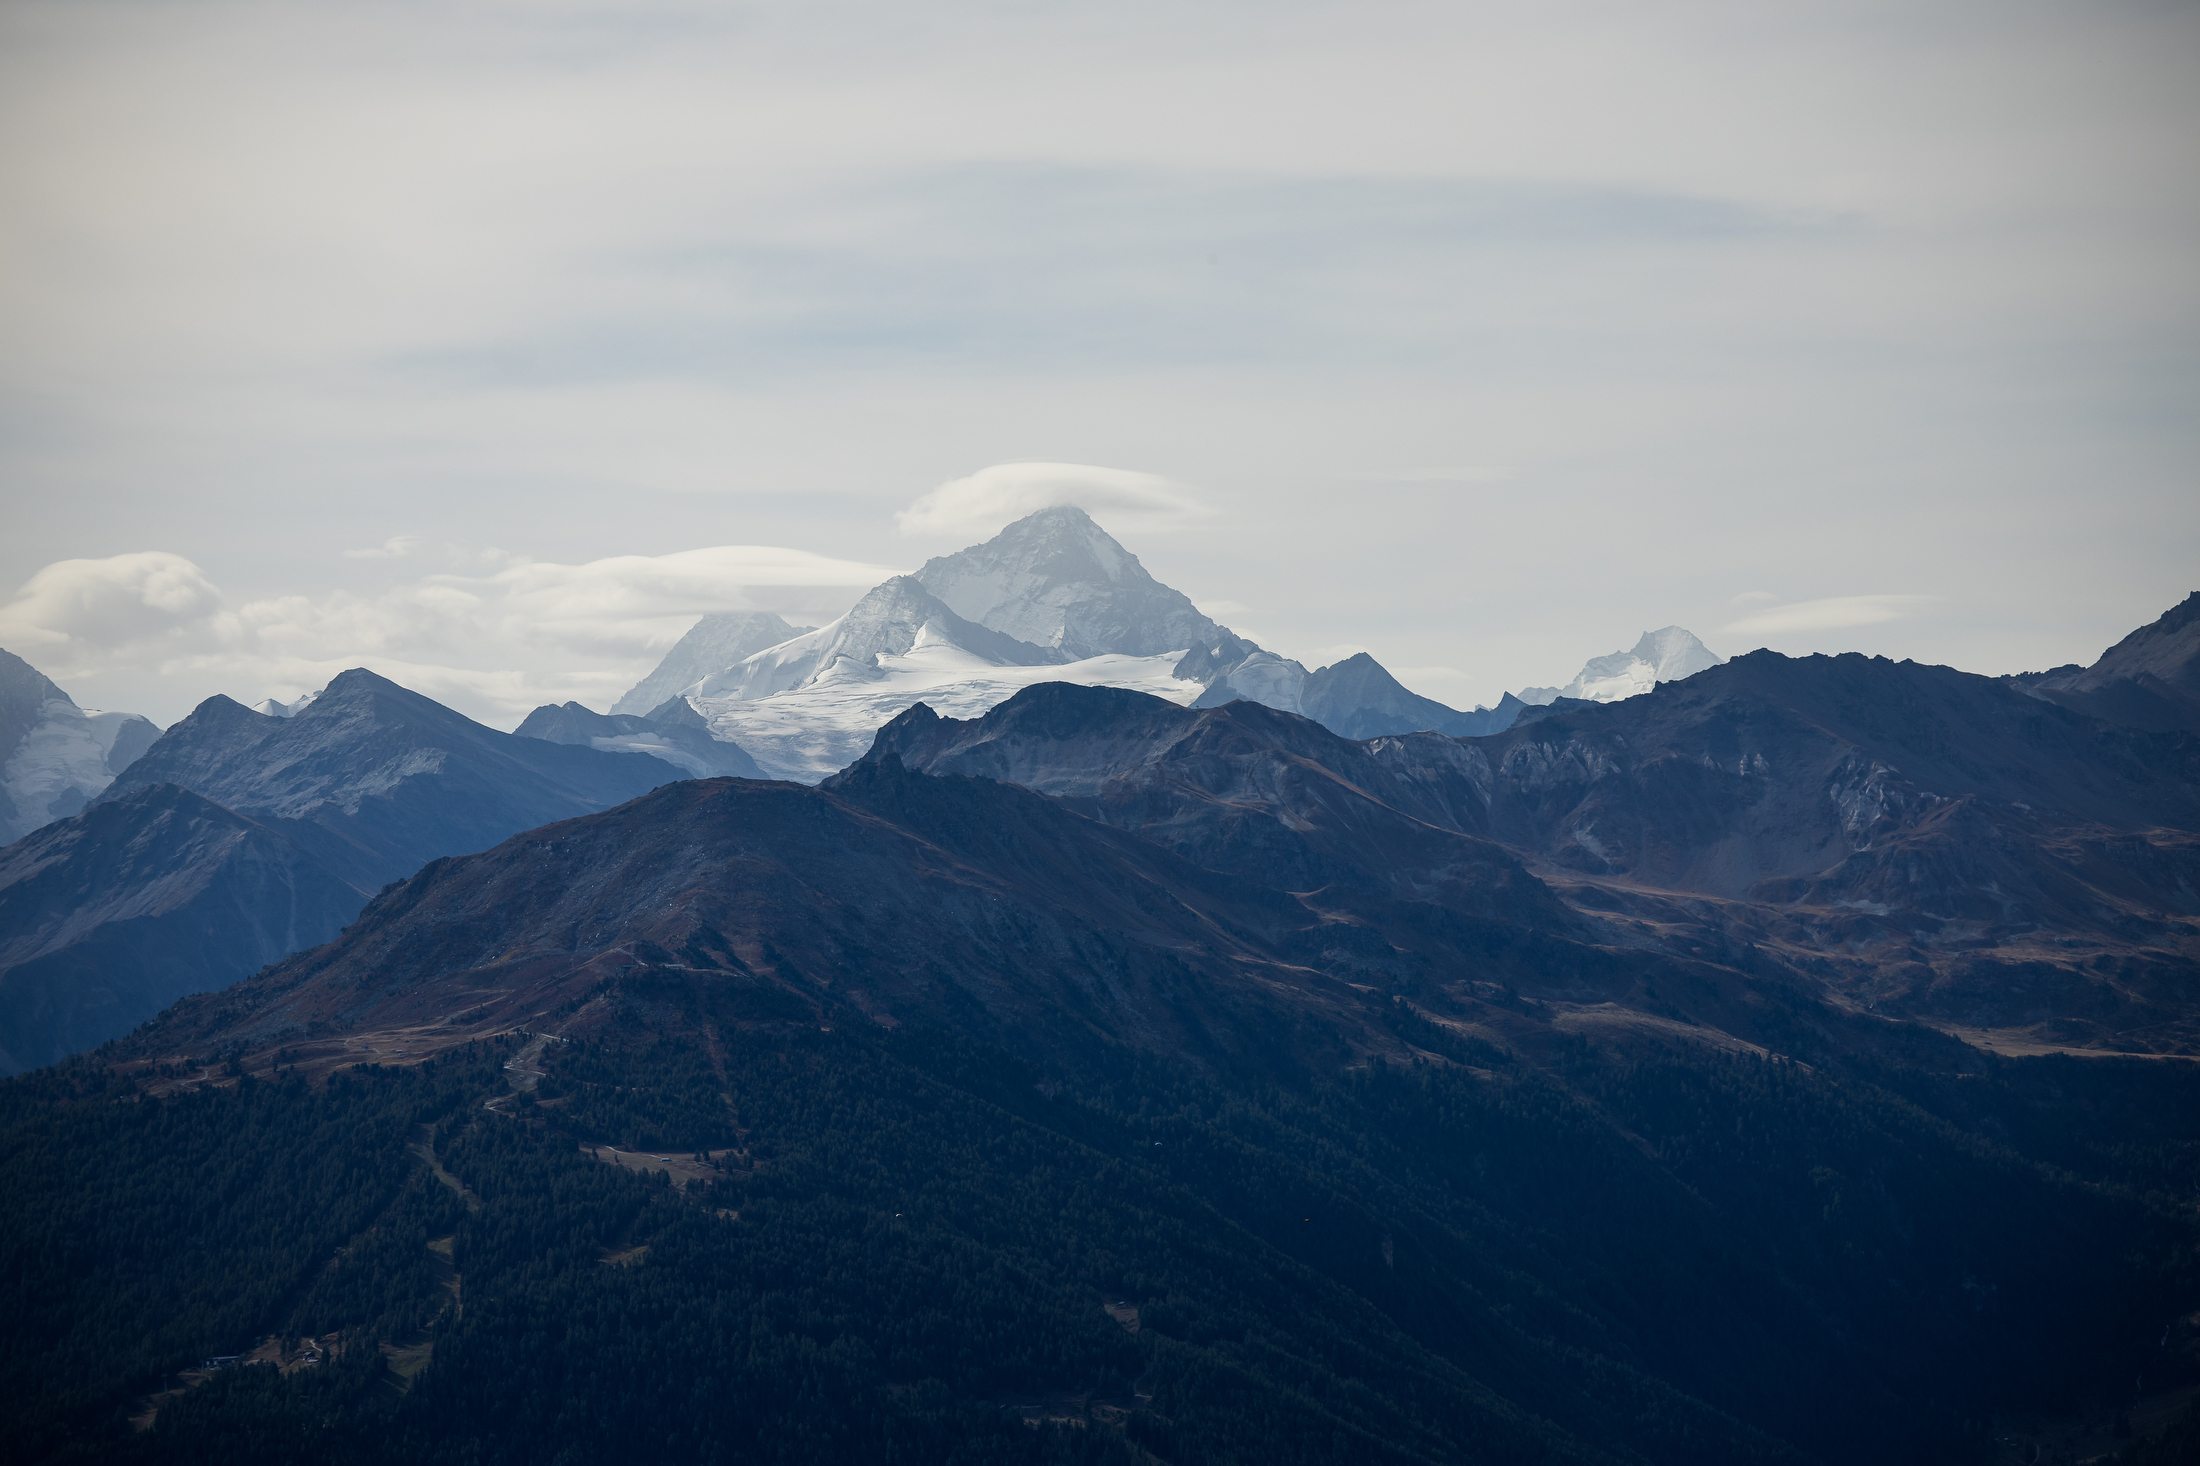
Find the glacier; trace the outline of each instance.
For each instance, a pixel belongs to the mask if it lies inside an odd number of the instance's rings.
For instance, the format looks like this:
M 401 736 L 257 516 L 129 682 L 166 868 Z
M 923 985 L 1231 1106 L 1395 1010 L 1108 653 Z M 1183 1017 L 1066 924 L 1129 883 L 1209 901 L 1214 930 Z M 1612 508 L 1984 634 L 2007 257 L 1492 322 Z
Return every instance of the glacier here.
M 9 843 L 56 820 L 75 815 L 109 786 L 117 773 L 143 753 L 159 735 L 158 727 L 139 714 L 80 708 L 60 687 L 19 657 L 0 650 L 0 776 L 0 844 Z

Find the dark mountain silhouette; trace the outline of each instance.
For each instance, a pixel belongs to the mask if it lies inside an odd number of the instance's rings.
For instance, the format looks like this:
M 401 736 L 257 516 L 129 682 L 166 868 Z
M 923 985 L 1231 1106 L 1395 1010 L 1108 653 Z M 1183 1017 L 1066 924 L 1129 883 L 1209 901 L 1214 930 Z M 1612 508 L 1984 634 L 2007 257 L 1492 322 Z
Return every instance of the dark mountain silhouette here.
M 1496 737 L 1340 737 L 1310 718 L 1247 702 L 1198 709 L 1124 691 L 1041 684 L 965 722 L 912 707 L 825 785 L 693 779 L 430 864 L 383 891 L 336 940 L 177 1006 L 93 1060 L 0 1087 L 26 1183 L 113 1200 L 25 1204 L 0 1219 L 25 1296 L 17 1352 L 43 1389 L 19 1414 L 44 1456 L 110 1432 L 187 1346 L 340 1328 L 343 1351 L 309 1372 L 244 1371 L 164 1404 L 146 1459 L 373 1458 L 373 1441 L 451 1462 L 716 1451 L 767 1460 L 1068 1460 L 1772 1462 L 1985 1459 L 1991 1420 L 2183 1385 L 2161 1324 L 2191 1308 L 2193 1066 L 2112 1058 L 2005 1061 L 1919 1023 L 1976 1023 L 1983 995 L 2069 1045 L 2182 1047 L 2191 966 L 2172 867 L 2195 818 L 2194 737 L 2116 726 L 1947 668 L 1761 653 L 1611 705 L 1564 704 Z M 312 1198 L 283 1204 L 255 1180 L 283 1160 Z M 79 1254 L 106 1270 L 64 1287 Z
M 1496 708 L 1463 712 L 1406 690 L 1373 656 L 1363 652 L 1309 674 L 1300 697 L 1304 713 L 1344 738 L 1361 739 L 1418 731 L 1433 731 L 1456 736 L 1484 736 L 1510 727 L 1527 705 L 1507 692 Z
M 46 827 L 0 851 L 0 1073 L 39 1067 L 127 1031 L 187 992 L 217 989 L 288 953 L 327 941 L 357 912 L 361 897 L 280 832 L 171 785 L 158 784 Z
M 1036 687 L 980 719 L 955 723 L 918 708 L 881 731 L 878 748 L 922 769 L 1022 782 L 1197 860 L 1295 889 L 1364 887 L 1375 871 L 1429 901 L 1432 828 L 1506 848 L 1607 927 L 1601 941 L 1652 940 L 1700 957 L 1746 942 L 1863 1003 L 2065 1043 L 2185 1047 L 2200 1039 L 2187 988 L 2200 941 L 2200 738 L 2119 727 L 2033 699 L 1993 678 L 1856 656 L 1791 659 L 1762 651 L 1618 703 L 1565 702 L 1498 736 L 1464 741 L 1423 734 L 1353 743 L 1305 720 L 1248 703 L 1185 711 L 1132 693 Z M 1557 932 L 1564 922 L 1513 894 L 1515 918 Z
M 2029 697 L 1994 678 L 1858 655 L 1793 659 L 1761 651 L 1621 703 L 1573 709 L 1480 742 L 1493 767 L 1487 832 L 1592 903 L 1655 924 L 1701 927 L 1708 911 L 1731 939 L 1757 941 L 1835 982 L 1858 1001 L 2056 1043 L 2189 1049 L 2200 1037 L 2190 993 L 2200 934 L 2200 737 L 2122 727 Z M 1714 898 L 1726 905 L 1685 908 L 1652 892 Z
M 2200 732 L 2200 592 L 2195 592 L 2156 621 L 2130 634 L 2089 667 L 2068 666 L 2009 678 L 2010 685 L 2041 699 L 2109 721 L 2152 730 Z
M 647 754 L 606 752 L 499 733 L 366 671 L 345 672 L 295 718 L 269 718 L 217 696 L 167 732 L 92 806 L 0 851 L 0 1055 L 16 1066 L 35 1066 L 126 1032 L 187 993 L 222 988 L 273 960 L 332 939 L 378 889 L 437 857 L 483 848 L 527 827 L 611 805 L 683 776 L 680 769 Z
M 675 985 L 729 983 L 762 1013 L 824 1013 L 950 1028 L 1031 1050 L 1061 1049 L 1096 1036 L 1224 1062 L 1233 1054 L 1268 1063 L 1253 1040 L 1307 1007 L 1356 1025 L 1357 993 L 1302 964 L 1333 924 L 1281 893 L 1216 873 L 1010 784 L 917 776 L 889 757 L 852 769 L 831 792 L 782 783 L 718 780 L 676 783 L 612 811 L 535 830 L 479 855 L 438 861 L 377 899 L 339 941 L 167 1015 L 156 1043 L 258 1041 L 325 1028 L 389 1027 L 455 1014 L 490 1031 L 548 1007 L 589 1004 L 608 980 L 642 970 Z

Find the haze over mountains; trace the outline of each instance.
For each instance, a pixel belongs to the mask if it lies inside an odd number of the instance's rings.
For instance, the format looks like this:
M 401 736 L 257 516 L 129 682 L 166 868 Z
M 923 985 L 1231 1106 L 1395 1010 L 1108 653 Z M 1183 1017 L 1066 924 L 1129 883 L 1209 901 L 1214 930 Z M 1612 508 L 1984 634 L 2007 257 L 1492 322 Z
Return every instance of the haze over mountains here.
M 612 805 L 690 772 L 644 752 L 610 752 L 492 731 L 365 670 L 354 669 L 285 718 L 258 714 L 225 697 L 213 697 L 157 739 L 87 809 L 0 849 L 0 1065 L 15 1073 L 123 1033 L 187 992 L 222 987 L 275 959 L 330 939 L 376 891 L 438 857 L 481 849 L 519 830 Z
M 1676 627 L 1591 663 L 1569 684 L 1466 713 L 1411 694 L 1365 653 L 1310 672 L 1207 618 L 1076 510 L 1054 509 L 877 587 L 825 628 L 734 616 L 701 622 L 621 708 L 688 678 L 643 713 L 547 705 L 500 734 L 361 668 L 264 712 L 213 696 L 67 813 L 0 849 L 0 1066 L 42 1070 L 0 1085 L 12 1174 L 0 1269 L 26 1281 L 8 1327 L 35 1387 L 4 1402 L 27 1458 L 512 1460 L 742 1453 L 757 1459 L 1096 1462 L 1463 1460 L 1662 1463 L 1976 1459 L 2009 1413 L 2182 1386 L 2199 1291 L 2188 1163 L 2200 1133 L 2200 797 L 2200 595 L 2085 667 L 2005 679 L 1862 656 L 1718 658 Z M 259 1339 L 287 1364 L 169 1394 L 160 1377 Z M 67 709 L 29 680 L 44 726 L 77 737 Z

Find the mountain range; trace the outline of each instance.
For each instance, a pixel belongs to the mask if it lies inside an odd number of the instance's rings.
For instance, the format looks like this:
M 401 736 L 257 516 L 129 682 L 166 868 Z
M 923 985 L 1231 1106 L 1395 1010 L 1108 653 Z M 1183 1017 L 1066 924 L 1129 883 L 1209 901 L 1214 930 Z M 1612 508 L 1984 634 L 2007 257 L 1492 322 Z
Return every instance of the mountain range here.
M 1058 506 L 1018 519 L 986 543 L 928 561 L 917 573 L 883 582 L 834 623 L 757 648 L 750 642 L 774 629 L 760 617 L 708 617 L 613 708 L 665 718 L 684 704 L 721 739 L 739 744 L 775 776 L 813 783 L 859 757 L 876 728 L 920 699 L 950 715 L 976 715 L 1039 680 L 1131 689 L 1202 707 L 1244 700 L 1306 715 L 1347 738 L 1426 730 L 1478 737 L 1509 728 L 1529 706 L 1561 695 L 1503 697 L 1497 707 L 1463 712 L 1409 691 L 1366 652 L 1313 671 L 1255 644 L 1207 617 L 1186 596 L 1156 581 L 1134 556 L 1075 506 Z M 1647 634 L 1635 653 L 1597 659 L 1562 695 L 1607 702 L 1716 664 L 1719 659 L 1678 627 Z
M 421 1459 L 539 1455 L 552 1428 L 600 1455 L 667 1450 L 697 1412 L 759 1459 L 871 1459 L 886 1437 L 943 1462 L 1008 1420 L 1034 1460 L 1272 1460 L 1466 1460 L 1498 1440 L 1522 1460 L 1667 1462 L 1989 1459 L 1981 1420 L 2185 1386 L 2200 1336 L 2174 1322 L 2200 1300 L 2182 1160 L 2200 1139 L 2200 1071 L 2138 1054 L 2193 1054 L 2200 740 L 2096 719 L 2001 680 L 1877 658 L 1755 653 L 1609 704 L 1575 699 L 1495 735 L 1341 737 L 1305 715 L 1242 699 L 1203 708 L 1125 688 L 1041 681 L 966 719 L 912 704 L 850 766 L 817 784 L 692 778 L 426 866 L 382 891 L 336 939 L 170 1008 L 67 1083 L 197 1108 L 212 1148 L 281 1132 L 256 1099 L 359 1116 L 333 1145 L 356 1171 L 405 1155 L 375 1213 L 270 1280 L 254 1326 L 364 1338 L 427 1367 L 412 1390 L 343 1372 L 157 1403 L 168 1458 L 277 1434 L 341 1453 L 345 1433 L 407 1431 Z M 146 1327 L 127 1289 L 97 1304 L 120 1337 Z M 673 1403 L 734 1388 L 739 1412 Z M 318 1275 L 334 1246 L 377 1261 Z M 585 709 L 538 715 L 589 735 Z
M 616 804 L 690 772 L 647 751 L 615 752 L 496 732 L 361 668 L 342 674 L 288 717 L 263 716 L 225 697 L 210 698 L 153 742 L 86 809 L 0 849 L 0 1065 L 15 1073 L 122 1034 L 188 992 L 217 989 L 276 959 L 331 939 L 377 890 L 440 857 L 482 849 L 522 829 Z M 701 762 L 667 734 L 663 751 L 691 764 Z
M 643 713 L 547 705 L 503 735 L 361 669 L 265 714 L 212 697 L 71 813 L 0 849 L 0 1058 L 30 1073 L 1 1082 L 3 1335 L 23 1364 L 0 1415 L 24 1459 L 503 1461 L 727 1456 L 778 1461 L 1732 1463 L 1989 1460 L 2040 1412 L 2121 1409 L 2200 1379 L 2190 1164 L 2200 1119 L 2200 734 L 2178 721 L 2199 660 L 2193 599 L 2084 668 L 2005 679 L 1864 656 L 1716 658 L 1675 627 L 1590 666 L 1547 701 L 1462 713 L 1408 692 L 1364 654 L 1309 672 L 1206 618 L 1076 511 L 1054 510 L 876 588 L 829 627 L 715 623 L 621 704 L 705 668 Z M 167 1376 L 248 1349 L 279 1367 Z

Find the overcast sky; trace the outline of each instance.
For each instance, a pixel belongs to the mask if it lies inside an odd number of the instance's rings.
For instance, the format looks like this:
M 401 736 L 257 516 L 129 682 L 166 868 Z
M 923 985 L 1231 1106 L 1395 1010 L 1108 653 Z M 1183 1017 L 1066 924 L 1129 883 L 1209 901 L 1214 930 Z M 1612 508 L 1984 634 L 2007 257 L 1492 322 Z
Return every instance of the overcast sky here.
M 0 11 L 0 638 L 86 703 L 175 719 L 206 695 L 292 695 L 362 662 L 506 728 L 538 701 L 611 702 L 703 610 L 760 606 L 821 622 L 882 576 L 991 533 L 1017 494 L 938 489 L 960 479 L 1078 497 L 1158 575 L 1252 638 L 1312 665 L 1365 648 L 1423 693 L 1470 707 L 1679 622 L 1720 652 L 1861 650 L 1999 673 L 2092 657 L 2200 584 L 2200 7 L 2096 0 L 1801 4 L 1148 3 L 221 3 L 10 0 Z

